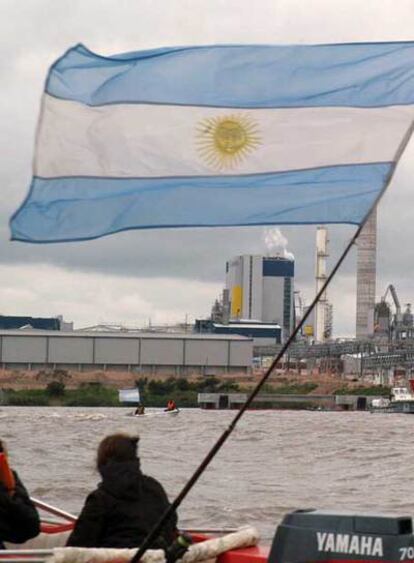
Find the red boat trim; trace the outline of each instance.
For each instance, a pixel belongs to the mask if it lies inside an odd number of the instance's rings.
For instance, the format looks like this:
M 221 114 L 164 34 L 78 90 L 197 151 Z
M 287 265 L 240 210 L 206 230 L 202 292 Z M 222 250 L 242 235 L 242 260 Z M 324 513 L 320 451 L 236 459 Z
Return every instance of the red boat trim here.
M 63 532 L 70 531 L 74 528 L 74 523 L 64 523 L 60 524 L 60 523 L 55 524 L 49 523 L 43 523 L 42 521 L 41 526 L 41 531 L 42 533 L 51 534 L 59 533 Z
M 270 547 L 266 546 L 254 546 L 251 547 L 235 549 L 225 552 L 217 557 L 217 563 L 266 563 L 270 552 Z M 194 542 L 197 543 L 216 537 L 217 536 L 190 532 Z
M 229 551 L 222 554 L 217 558 L 218 563 L 263 563 L 267 562 L 269 554 L 270 548 L 262 547 L 249 547 Z

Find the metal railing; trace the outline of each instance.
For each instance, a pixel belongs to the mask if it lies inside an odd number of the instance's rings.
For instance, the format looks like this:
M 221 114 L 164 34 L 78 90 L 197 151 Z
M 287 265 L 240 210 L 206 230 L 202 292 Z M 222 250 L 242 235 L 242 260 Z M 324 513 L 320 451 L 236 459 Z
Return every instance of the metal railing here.
M 309 344 L 299 342 L 292 344 L 288 351 L 289 358 L 301 359 L 314 358 L 339 357 L 346 354 L 376 353 L 376 343 L 371 340 L 348 340 L 346 341 L 335 341 L 323 343 Z M 281 350 L 282 346 L 278 344 L 269 346 L 254 346 L 254 353 L 259 356 L 268 355 L 273 355 L 277 353 Z

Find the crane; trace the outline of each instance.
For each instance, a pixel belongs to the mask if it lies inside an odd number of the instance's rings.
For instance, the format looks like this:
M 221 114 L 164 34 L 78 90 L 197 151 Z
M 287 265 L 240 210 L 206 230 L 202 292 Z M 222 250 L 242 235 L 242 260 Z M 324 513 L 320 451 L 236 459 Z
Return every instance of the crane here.
M 396 311 L 395 316 L 395 321 L 398 326 L 402 321 L 402 317 L 400 301 L 399 301 L 395 288 L 392 284 L 389 284 L 384 295 L 381 299 L 381 302 L 385 302 L 389 292 L 391 294 L 395 307 Z

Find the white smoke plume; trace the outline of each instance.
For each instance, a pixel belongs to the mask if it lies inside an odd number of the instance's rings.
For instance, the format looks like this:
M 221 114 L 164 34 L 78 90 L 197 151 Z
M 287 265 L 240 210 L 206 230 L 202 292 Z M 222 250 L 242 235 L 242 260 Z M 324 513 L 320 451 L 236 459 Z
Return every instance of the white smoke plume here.
M 290 260 L 294 260 L 294 256 L 291 252 L 287 251 L 288 240 L 282 233 L 279 228 L 273 227 L 269 227 L 264 229 L 263 234 L 263 240 L 265 244 L 267 251 L 268 255 L 280 255 Z

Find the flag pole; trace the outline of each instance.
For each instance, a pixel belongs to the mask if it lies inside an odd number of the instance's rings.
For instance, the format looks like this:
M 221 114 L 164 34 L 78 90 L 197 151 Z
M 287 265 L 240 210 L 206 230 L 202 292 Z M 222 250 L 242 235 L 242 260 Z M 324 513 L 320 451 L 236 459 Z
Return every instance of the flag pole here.
M 162 528 L 171 515 L 179 506 L 189 492 L 235 428 L 237 423 L 251 404 L 293 341 L 304 325 L 307 319 L 326 290 L 338 270 L 353 246 L 356 242 L 367 220 L 377 203 L 378 199 L 366 215 L 345 248 L 337 262 L 313 300 L 306 312 L 267 370 L 235 416 L 200 464 L 181 491 L 149 533 L 129 563 L 137 563 L 151 544 L 158 536 Z

